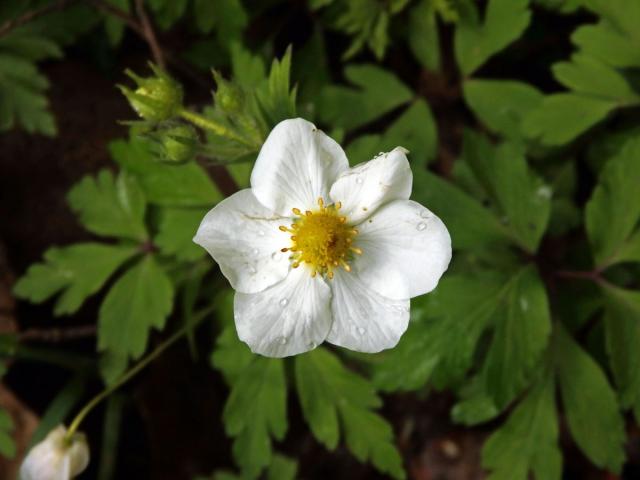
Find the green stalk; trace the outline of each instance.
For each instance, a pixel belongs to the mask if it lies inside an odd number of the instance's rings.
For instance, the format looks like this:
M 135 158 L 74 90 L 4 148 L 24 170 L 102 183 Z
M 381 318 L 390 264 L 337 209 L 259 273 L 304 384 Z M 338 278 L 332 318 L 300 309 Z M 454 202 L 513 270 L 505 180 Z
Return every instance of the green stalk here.
M 199 312 L 194 316 L 192 321 L 186 324 L 158 346 L 150 353 L 128 371 L 123 374 L 115 383 L 108 387 L 98 394 L 85 405 L 74 418 L 65 436 L 65 441 L 70 442 L 74 434 L 86 416 L 103 400 L 147 366 L 152 361 L 160 355 L 194 327 L 200 323 L 205 317 L 213 311 L 214 307 L 212 306 Z
M 196 113 L 183 108 L 178 113 L 182 118 L 203 129 L 211 132 L 216 135 L 228 138 L 244 144 L 247 144 L 246 140 L 222 124 Z

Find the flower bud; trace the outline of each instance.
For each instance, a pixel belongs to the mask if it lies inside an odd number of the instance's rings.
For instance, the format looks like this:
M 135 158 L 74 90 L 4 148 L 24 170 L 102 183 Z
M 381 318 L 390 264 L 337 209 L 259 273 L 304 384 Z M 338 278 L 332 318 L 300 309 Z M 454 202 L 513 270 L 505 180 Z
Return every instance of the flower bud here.
M 242 112 L 244 101 L 244 96 L 242 90 L 236 85 L 227 81 L 217 72 L 213 71 L 214 78 L 216 82 L 217 86 L 215 94 L 215 102 L 226 114 L 236 114 Z
M 198 143 L 198 139 L 196 131 L 189 125 L 181 124 L 162 131 L 162 139 L 161 140 L 163 160 L 172 163 L 183 163 L 192 159 L 195 154 Z
M 120 89 L 127 98 L 132 107 L 143 119 L 155 122 L 165 121 L 176 115 L 179 110 L 182 106 L 183 98 L 183 94 L 182 87 L 167 74 L 154 65 L 150 65 L 155 75 L 147 78 L 142 78 L 130 71 L 126 71 L 126 74 L 136 82 L 137 88 L 133 91 L 126 87 L 120 85 Z
M 20 470 L 20 480 L 69 480 L 80 474 L 87 466 L 89 462 L 89 450 L 84 433 L 75 433 L 71 439 L 65 438 L 67 431 L 63 425 L 59 425 L 48 434 L 46 438 L 31 449 L 22 464 Z

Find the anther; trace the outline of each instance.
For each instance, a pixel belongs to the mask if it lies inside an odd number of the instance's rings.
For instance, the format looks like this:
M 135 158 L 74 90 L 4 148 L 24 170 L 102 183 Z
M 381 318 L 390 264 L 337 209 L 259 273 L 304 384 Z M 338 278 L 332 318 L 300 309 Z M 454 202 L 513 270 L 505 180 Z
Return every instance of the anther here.
M 292 268 L 298 268 L 300 265 L 300 263 L 296 261 L 296 263 L 295 261 L 292 265 Z
M 339 200 L 335 205 L 335 209 L 338 210 L 342 207 L 342 204 Z
M 361 255 L 363 253 L 362 249 L 361 249 L 357 247 L 350 247 L 350 250 L 359 255 Z
M 285 253 L 285 252 L 289 251 L 289 248 L 283 248 L 282 247 L 281 252 Z
M 279 226 L 279 230 L 283 232 L 286 232 L 290 230 L 285 226 L 281 226 L 283 225 Z
M 296 215 L 300 216 L 301 214 L 301 210 L 297 208 L 292 208 L 292 212 Z

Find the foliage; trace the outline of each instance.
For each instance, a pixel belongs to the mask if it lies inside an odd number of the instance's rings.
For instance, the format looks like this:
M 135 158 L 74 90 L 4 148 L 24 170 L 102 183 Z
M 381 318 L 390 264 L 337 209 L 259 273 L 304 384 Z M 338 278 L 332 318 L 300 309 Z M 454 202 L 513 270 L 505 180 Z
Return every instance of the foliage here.
M 189 324 L 201 312 L 215 311 L 213 326 L 188 333 L 195 362 L 198 348 L 210 348 L 210 364 L 228 387 L 221 421 L 230 440 L 235 470 L 217 470 L 207 479 L 295 478 L 300 450 L 293 449 L 301 429 L 333 458 L 343 451 L 389 477 L 405 478 L 409 449 L 398 446 L 386 405 L 407 394 L 420 400 L 436 390 L 452 393 L 451 420 L 466 427 L 484 424 L 489 433 L 480 458 L 491 479 L 559 480 L 568 461 L 559 438 L 560 424 L 566 424 L 569 438 L 594 466 L 619 474 L 624 467 L 627 422 L 640 422 L 640 136 L 638 127 L 639 5 L 625 0 L 395 0 L 307 0 L 298 11 L 285 2 L 150 0 L 144 3 L 160 40 L 186 31 L 184 51 L 168 51 L 166 71 L 156 66 L 135 90 L 123 89 L 133 104 L 150 93 L 143 88 L 173 77 L 178 95 L 168 111 L 129 122 L 130 136 L 109 143 L 113 166 L 79 180 L 67 194 L 68 205 L 90 237 L 81 243 L 49 247 L 13 287 L 17 297 L 37 304 L 52 300 L 53 316 L 74 315 L 84 306 L 97 312 L 98 373 L 106 384 L 113 384 L 131 363 L 149 352 L 152 337 L 169 337 L 169 325 Z M 412 300 L 410 326 L 396 348 L 375 355 L 352 355 L 339 348 L 323 347 L 289 360 L 257 357 L 238 339 L 233 324 L 233 293 L 225 288 L 221 273 L 192 239 L 202 217 L 235 187 L 247 188 L 253 161 L 271 128 L 283 119 L 300 115 L 312 120 L 343 144 L 352 165 L 400 145 L 410 150 L 414 184 L 412 197 L 440 216 L 451 233 L 455 259 L 434 293 Z M 93 37 L 114 56 L 134 32 L 123 19 L 85 4 L 50 13 L 0 34 L 0 130 L 20 126 L 28 132 L 54 135 L 57 129 L 45 95 L 49 84 L 38 62 L 59 59 L 68 46 Z M 89 371 L 74 376 L 49 406 L 42 422 L 62 421 L 81 396 Z M 570 53 L 537 54 L 551 27 L 544 19 L 553 17 L 562 27 Z M 192 75 L 213 68 L 213 99 L 190 94 Z M 1 24 L 47 2 L 9 2 L 0 7 Z M 0 454 L 12 455 L 11 418 L 0 410 Z M 305 18 L 303 39 L 287 31 L 290 11 Z M 105 439 L 117 444 L 117 405 L 112 407 Z M 138 21 L 132 1 L 109 0 L 111 5 Z M 255 42 L 253 29 L 266 28 L 271 34 Z M 2 357 L 20 356 L 3 348 Z

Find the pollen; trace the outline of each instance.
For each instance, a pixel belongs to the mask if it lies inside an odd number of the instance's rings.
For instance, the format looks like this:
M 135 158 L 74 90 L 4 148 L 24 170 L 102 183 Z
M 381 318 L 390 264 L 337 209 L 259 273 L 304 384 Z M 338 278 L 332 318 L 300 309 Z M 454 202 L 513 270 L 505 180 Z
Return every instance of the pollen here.
M 352 271 L 349 263 L 354 254 L 361 255 L 363 251 L 352 244 L 359 231 L 349 225 L 348 218 L 340 213 L 341 202 L 325 206 L 324 199 L 318 198 L 318 209 L 313 211 L 309 210 L 303 211 L 297 208 L 293 208 L 294 220 L 290 226 L 279 226 L 280 231 L 291 233 L 291 245 L 280 250 L 284 252 L 291 252 L 292 268 L 297 268 L 303 263 L 308 266 L 314 278 L 318 273 L 330 279 L 334 278 L 334 269 L 341 267 L 348 272 Z

